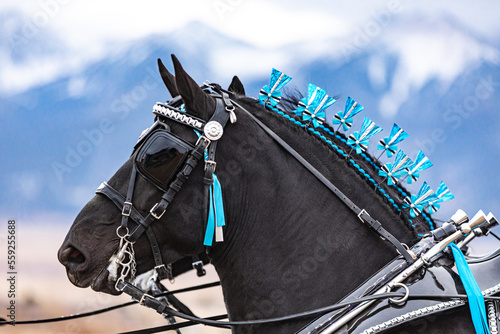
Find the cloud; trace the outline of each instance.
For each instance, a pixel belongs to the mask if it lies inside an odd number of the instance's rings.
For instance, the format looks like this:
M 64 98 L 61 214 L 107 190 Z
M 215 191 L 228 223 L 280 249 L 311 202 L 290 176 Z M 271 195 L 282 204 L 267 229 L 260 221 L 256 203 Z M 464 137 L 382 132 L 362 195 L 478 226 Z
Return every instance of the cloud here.
M 42 181 L 41 177 L 38 172 L 30 171 L 24 171 L 14 174 L 12 177 L 12 186 L 9 188 L 15 190 L 21 197 L 22 195 L 22 200 L 27 200 L 29 201 L 37 199 L 41 192 L 42 188 Z
M 500 24 L 494 14 L 500 6 L 484 0 L 479 0 L 479 4 L 466 1 L 447 1 L 436 4 L 426 0 L 417 4 L 401 0 L 352 1 L 341 6 L 337 2 L 314 1 L 307 2 L 222 0 L 196 0 L 177 2 L 141 2 L 124 4 L 117 0 L 102 1 L 90 0 L 83 2 L 68 0 L 28 0 L 24 1 L 6 0 L 0 4 L 0 15 L 4 16 L 0 27 L 9 42 L 0 44 L 0 96 L 12 95 L 40 85 L 46 84 L 63 77 L 79 76 L 89 65 L 106 57 L 118 57 L 126 50 L 142 39 L 151 36 L 176 36 L 178 32 L 208 27 L 223 36 L 233 39 L 234 43 L 223 48 L 208 48 L 207 57 L 211 59 L 215 67 L 222 68 L 221 63 L 229 61 L 251 74 L 249 67 L 240 65 L 231 57 L 235 55 L 251 60 L 251 56 L 260 55 L 259 60 L 268 54 L 270 59 L 284 59 L 279 63 L 295 63 L 302 58 L 311 59 L 324 56 L 338 61 L 341 46 L 352 39 L 352 32 L 365 27 L 367 23 L 383 19 L 395 3 L 398 9 L 388 20 L 418 11 L 433 15 L 449 14 L 470 27 L 476 26 L 480 17 L 481 33 L 500 31 Z M 437 44 L 432 53 L 412 52 L 422 45 L 420 36 L 409 35 L 409 39 L 396 38 L 386 45 L 394 52 L 403 57 L 401 72 L 410 67 L 412 77 L 397 90 L 394 85 L 393 96 L 408 96 L 411 92 L 410 88 L 429 77 L 426 68 L 421 74 L 425 76 L 419 79 L 415 60 L 422 55 L 435 64 L 434 60 L 441 62 L 443 50 Z M 389 97 L 384 101 L 384 107 L 392 113 L 402 103 Z M 442 68 L 434 72 L 441 75 L 455 76 L 455 70 Z M 190 40 L 182 40 L 185 47 L 198 48 Z M 429 31 L 427 37 L 434 38 L 433 31 Z M 489 8 L 486 13 L 479 8 Z M 471 50 L 474 54 L 481 50 Z
M 77 98 L 83 95 L 85 91 L 86 83 L 86 79 L 81 77 L 74 77 L 68 82 L 68 86 L 67 88 L 68 92 L 68 96 L 73 98 Z
M 384 35 L 383 44 L 389 55 L 396 55 L 398 62 L 389 91 L 382 97 L 379 107 L 385 117 L 390 118 L 395 116 L 403 103 L 407 101 L 412 93 L 417 91 L 432 80 L 436 80 L 441 86 L 443 93 L 461 73 L 477 67 L 484 62 L 489 62 L 497 64 L 500 62 L 500 51 L 473 38 L 463 31 L 455 28 L 445 22 L 430 21 L 417 30 L 409 24 L 403 32 L 399 26 L 397 31 L 391 31 Z

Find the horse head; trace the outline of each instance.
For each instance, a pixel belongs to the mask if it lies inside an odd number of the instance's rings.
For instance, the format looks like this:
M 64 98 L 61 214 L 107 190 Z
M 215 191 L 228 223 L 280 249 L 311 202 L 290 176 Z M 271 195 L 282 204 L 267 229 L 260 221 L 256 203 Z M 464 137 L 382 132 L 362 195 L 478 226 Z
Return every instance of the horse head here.
M 115 289 L 116 274 L 109 266 L 111 257 L 117 252 L 122 234 L 127 232 L 119 228 L 124 214 L 109 198 L 98 192 L 77 216 L 58 253 L 59 260 L 66 268 L 69 280 L 75 285 L 81 287 L 91 286 L 94 290 L 115 294 L 121 293 Z M 203 178 L 203 166 L 198 166 L 176 196 L 176 200 L 169 205 L 168 213 L 157 219 L 151 227 L 154 235 L 158 236 L 161 247 L 161 257 L 165 263 L 171 264 L 184 258 L 204 251 L 203 241 L 204 233 L 203 210 L 203 197 L 201 185 Z M 145 217 L 149 214 L 154 204 L 159 202 L 163 195 L 170 179 L 158 181 L 163 177 L 153 166 L 149 171 L 138 168 L 137 156 L 140 152 L 140 146 L 145 140 L 150 138 L 152 133 L 146 133 L 138 142 L 131 156 L 106 184 L 124 196 L 132 189 L 132 207 Z M 170 93 L 174 97 L 180 94 L 187 110 L 200 119 L 209 120 L 215 110 L 215 99 L 204 92 L 184 70 L 177 59 L 173 56 L 176 78 L 169 72 L 159 60 L 160 73 L 164 82 Z M 148 237 L 144 232 L 133 245 L 137 261 L 136 276 L 155 267 Z M 151 132 L 159 131 L 168 132 L 180 142 L 194 145 L 198 139 L 196 133 L 190 128 L 174 122 L 168 124 L 154 125 Z M 171 147 L 172 152 L 167 152 L 165 156 L 156 158 L 165 159 L 151 163 L 163 165 L 159 169 L 163 172 L 174 174 L 179 167 L 167 165 L 178 158 L 167 153 L 179 154 L 187 152 L 174 152 L 176 147 Z M 235 76 L 229 89 L 244 93 L 243 87 Z M 131 178 L 134 169 L 138 170 L 137 176 L 131 185 Z M 131 220 L 127 229 L 133 230 L 135 223 Z M 156 145 L 161 142 L 163 138 L 158 138 Z M 155 174 L 152 178 L 148 172 Z
M 416 240 L 417 234 L 413 227 L 426 221 L 419 217 L 410 219 L 401 209 L 406 190 L 399 186 L 389 187 L 379 175 L 374 159 L 365 154 L 349 156 L 352 149 L 347 143 L 346 137 L 326 127 L 314 128 L 290 113 L 260 104 L 254 99 L 245 97 L 242 83 L 235 76 L 228 90 L 217 88 L 217 94 L 201 88 L 184 70 L 174 55 L 175 77 L 159 62 L 161 76 L 173 98 L 169 103 L 155 105 L 156 122 L 139 139 L 131 156 L 109 181 L 98 188 L 97 193 L 77 216 L 59 251 L 59 260 L 66 268 L 69 279 L 75 285 L 113 294 L 120 294 L 118 282 L 149 272 L 154 268 L 161 272 L 167 265 L 207 250 L 220 278 L 230 319 L 253 319 L 283 315 L 332 304 L 361 283 L 390 260 L 397 256 L 397 252 L 362 224 L 358 215 L 281 146 L 258 123 L 264 123 L 316 168 L 319 173 L 334 184 L 403 242 L 410 243 Z M 218 204 L 223 204 L 225 224 L 212 223 L 222 216 L 215 211 Z M 117 272 L 117 258 L 123 267 L 129 266 L 130 272 Z M 285 333 L 297 329 L 301 323 L 291 322 Z M 218 187 L 212 175 L 216 169 Z M 181 102 L 188 113 L 181 113 Z

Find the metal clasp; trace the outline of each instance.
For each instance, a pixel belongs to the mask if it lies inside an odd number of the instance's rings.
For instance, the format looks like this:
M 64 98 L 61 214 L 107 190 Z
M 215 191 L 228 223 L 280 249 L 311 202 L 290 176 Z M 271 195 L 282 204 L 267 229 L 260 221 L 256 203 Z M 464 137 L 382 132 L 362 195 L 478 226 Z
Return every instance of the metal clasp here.
M 364 223 L 365 223 L 365 222 L 361 216 L 365 214 L 369 216 L 369 215 L 366 211 L 365 209 L 362 209 L 358 215 L 357 215 L 360 220 Z
M 409 296 L 409 287 L 402 283 L 396 283 L 392 286 L 395 287 L 401 287 L 405 290 L 405 294 L 402 298 L 398 299 L 394 298 L 389 298 L 389 301 L 392 303 L 399 305 L 403 304 L 408 300 Z
M 123 216 L 129 217 L 131 213 L 133 205 L 131 202 L 125 201 L 123 206 L 122 213 Z
M 144 302 L 145 304 L 145 299 L 148 298 L 152 300 L 156 300 L 156 298 L 146 293 L 144 294 L 143 294 L 139 302 L 140 305 L 145 305 Z
M 203 262 L 200 260 L 192 263 L 193 268 L 197 271 L 197 276 L 200 277 L 204 276 L 206 274 L 206 270 L 203 267 Z
M 205 169 L 206 171 L 209 165 L 213 166 L 213 171 L 211 172 L 215 172 L 216 166 L 216 162 L 211 160 L 206 160 L 205 163 L 204 171 Z
M 164 211 L 160 214 L 159 215 L 154 212 L 159 206 L 159 203 L 156 203 L 152 208 L 150 211 L 150 213 L 154 218 L 159 220 L 162 217 L 166 210 L 162 210 Z
M 230 107 L 228 106 L 225 107 L 225 110 L 229 113 L 230 117 L 230 121 L 232 124 L 236 123 L 237 119 L 235 112 L 234 113 L 235 108 L 232 104 Z
M 211 140 L 202 135 L 201 134 L 198 138 L 197 142 L 196 142 L 195 146 L 199 146 L 198 145 L 202 139 L 206 144 L 205 150 L 210 144 L 211 142 Z

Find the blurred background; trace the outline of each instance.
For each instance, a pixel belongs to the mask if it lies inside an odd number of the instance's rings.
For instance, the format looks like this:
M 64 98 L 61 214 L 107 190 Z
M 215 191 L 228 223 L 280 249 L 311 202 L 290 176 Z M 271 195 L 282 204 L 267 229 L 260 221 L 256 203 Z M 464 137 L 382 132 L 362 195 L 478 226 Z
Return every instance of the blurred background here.
M 365 114 L 386 130 L 371 140 L 369 151 L 377 156 L 376 141 L 388 135 L 394 121 L 411 136 L 399 145 L 412 159 L 420 149 L 435 163 L 409 189 L 415 194 L 424 180 L 435 190 L 443 180 L 456 198 L 444 204 L 434 217 L 445 220 L 460 207 L 472 216 L 479 209 L 496 212 L 500 193 L 498 168 L 500 143 L 499 129 L 500 83 L 500 3 L 488 0 L 430 1 L 390 0 L 362 1 L 247 1 L 243 0 L 151 1 L 146 2 L 46 0 L 28 1 L 3 0 L 0 4 L 0 172 L 0 269 L 5 272 L 7 219 L 16 219 L 18 228 L 18 320 L 78 312 L 124 301 L 127 297 L 111 297 L 72 287 L 56 257 L 56 252 L 77 213 L 93 195 L 97 185 L 109 178 L 129 156 L 138 136 L 153 120 L 151 109 L 155 102 L 170 99 L 157 71 L 156 59 L 160 57 L 171 71 L 170 54 L 175 53 L 185 68 L 200 84 L 206 80 L 228 86 L 233 75 L 239 75 L 249 96 L 257 97 L 259 89 L 268 83 L 272 66 L 294 78 L 288 85 L 305 93 L 309 81 L 340 97 L 328 111 L 328 121 L 343 107 L 347 97 L 351 96 L 366 108 L 348 133 L 358 130 Z M 84 322 L 38 326 L 43 333 L 116 332 L 163 324 L 163 320 L 152 311 L 134 307 L 133 311 L 120 311 Z M 192 297 L 203 316 L 224 313 L 220 290 L 215 289 Z M 193 275 L 179 278 L 173 289 L 188 283 L 202 283 Z M 18 327 L 6 332 L 34 332 L 34 327 Z M 0 284 L 0 302 L 3 306 L 5 286 Z M 217 280 L 212 269 L 207 281 Z M 480 252 L 485 245 L 477 243 L 473 246 Z

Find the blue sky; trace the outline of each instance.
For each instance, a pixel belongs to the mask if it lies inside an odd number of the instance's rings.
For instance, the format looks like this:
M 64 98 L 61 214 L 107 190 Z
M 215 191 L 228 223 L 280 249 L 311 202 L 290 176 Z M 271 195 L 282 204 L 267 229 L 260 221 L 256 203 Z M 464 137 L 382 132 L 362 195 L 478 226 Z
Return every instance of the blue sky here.
M 0 3 L 1 30 L 0 55 L 0 98 L 8 103 L 1 110 L 5 172 L 0 178 L 3 191 L 0 217 L 21 217 L 34 222 L 72 220 L 100 182 L 109 178 L 124 160 L 141 129 L 149 124 L 151 117 L 136 118 L 139 110 L 149 115 L 150 104 L 163 99 L 155 67 L 157 55 L 153 46 L 169 41 L 165 48 L 183 56 L 189 64 L 188 70 L 199 80 L 226 82 L 236 73 L 251 87 L 267 84 L 271 67 L 284 69 L 294 77 L 294 83 L 305 86 L 313 75 L 306 69 L 324 65 L 329 72 L 341 73 L 344 67 L 352 68 L 360 56 L 368 54 L 361 70 L 366 77 L 366 92 L 346 91 L 358 77 L 346 78 L 344 82 L 335 82 L 336 78 L 319 78 L 345 95 L 366 96 L 374 119 L 390 127 L 394 121 L 424 118 L 421 128 L 415 129 L 407 149 L 412 152 L 426 145 L 435 160 L 458 146 L 464 147 L 463 159 L 445 159 L 429 173 L 429 181 L 435 189 L 443 177 L 458 199 L 443 212 L 444 216 L 462 206 L 495 210 L 498 182 L 492 156 L 500 147 L 500 139 L 493 134 L 498 106 L 498 77 L 489 75 L 488 67 L 497 68 L 500 63 L 500 22 L 495 13 L 500 13 L 500 3 L 487 0 L 474 1 L 412 1 L 408 0 L 331 2 L 327 1 L 257 1 L 229 0 L 166 2 L 80 1 L 62 0 L 8 1 Z M 407 114 L 408 107 L 420 102 L 429 91 L 441 99 L 455 99 L 461 107 L 482 114 L 484 126 L 491 126 L 489 134 L 483 135 L 484 141 L 466 148 L 460 134 L 482 131 L 468 126 L 476 118 L 470 111 L 461 113 L 444 110 L 439 115 Z M 71 150 L 85 150 L 84 141 L 93 141 L 97 142 L 84 157 L 61 179 L 54 170 L 54 162 L 63 163 Z M 52 124 L 37 124 L 20 111 L 43 113 Z M 136 88 L 152 86 L 135 102 L 126 104 L 125 95 L 144 93 Z M 112 81 L 105 75 L 138 80 L 127 84 Z M 20 155 L 31 156 L 22 166 L 14 166 Z M 479 197 L 476 192 L 485 192 L 485 184 L 493 188 L 489 196 Z M 124 74 L 116 73 L 109 64 L 122 64 Z M 120 105 L 132 116 L 116 115 Z M 480 156 L 489 156 L 488 166 L 481 166 Z M 45 162 L 36 159 L 42 152 L 50 157 Z M 429 100 L 422 109 L 432 110 L 435 106 Z M 144 70 L 126 77 L 127 69 Z M 82 110 L 92 100 L 96 109 Z M 462 96 L 450 96 L 451 92 L 462 92 Z M 481 188 L 476 190 L 474 182 L 482 182 Z M 473 174 L 478 180 L 471 181 L 467 173 Z M 248 95 L 256 96 L 257 89 Z

